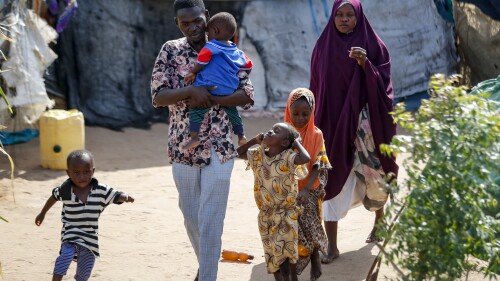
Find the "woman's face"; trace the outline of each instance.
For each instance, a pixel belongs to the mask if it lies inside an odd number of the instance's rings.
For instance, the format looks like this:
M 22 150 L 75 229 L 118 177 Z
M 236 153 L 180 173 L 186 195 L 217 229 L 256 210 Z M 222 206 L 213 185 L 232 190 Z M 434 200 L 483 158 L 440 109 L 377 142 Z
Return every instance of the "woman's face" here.
M 296 128 L 302 128 L 307 125 L 311 116 L 312 112 L 312 110 L 309 104 L 306 99 L 302 97 L 292 103 L 290 107 L 290 117 L 293 124 Z
M 356 15 L 353 6 L 350 4 L 344 4 L 339 8 L 337 9 L 334 22 L 337 30 L 342 33 L 345 34 L 352 32 L 354 28 L 356 25 Z

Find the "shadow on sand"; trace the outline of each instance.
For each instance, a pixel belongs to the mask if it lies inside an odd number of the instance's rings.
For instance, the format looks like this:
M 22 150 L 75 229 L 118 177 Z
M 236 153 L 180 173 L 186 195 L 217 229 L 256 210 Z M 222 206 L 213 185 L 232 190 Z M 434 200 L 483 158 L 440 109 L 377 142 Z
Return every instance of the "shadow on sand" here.
M 375 257 L 371 252 L 375 244 L 367 244 L 357 250 L 343 253 L 331 264 L 322 264 L 322 270 L 323 274 L 319 280 L 325 280 L 354 281 L 365 280 L 368 271 Z M 262 263 L 254 266 L 252 269 L 251 277 L 249 281 L 273 281 L 274 279 L 273 275 L 267 273 L 266 264 Z M 310 264 L 299 277 L 299 281 L 310 280 Z M 365 270 L 359 270 L 353 271 L 353 268 L 362 268 Z M 356 264 L 356 267 L 351 265 Z

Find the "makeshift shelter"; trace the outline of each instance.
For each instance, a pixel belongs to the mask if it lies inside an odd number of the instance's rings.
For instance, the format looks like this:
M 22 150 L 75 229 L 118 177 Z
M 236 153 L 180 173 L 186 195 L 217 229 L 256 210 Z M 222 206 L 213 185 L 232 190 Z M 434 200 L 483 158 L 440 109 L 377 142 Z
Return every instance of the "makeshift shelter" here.
M 83 112 L 87 124 L 119 129 L 125 126 L 136 126 L 147 127 L 151 122 L 167 120 L 167 109 L 153 109 L 150 98 L 150 76 L 156 55 L 164 42 L 181 36 L 174 22 L 173 1 L 160 1 L 146 0 L 124 1 L 111 0 L 107 1 L 79 1 L 77 10 L 69 25 L 60 35 L 54 49 L 59 56 L 46 78 L 51 92 L 64 94 L 68 108 L 75 108 Z M 333 0 L 245 1 L 209 1 L 204 1 L 211 14 L 221 11 L 234 13 L 239 25 L 239 46 L 256 62 L 251 77 L 255 87 L 255 110 L 282 110 L 290 90 L 296 87 L 308 87 L 310 58 L 315 42 L 330 16 Z M 443 17 L 443 11 L 448 8 L 448 0 L 397 1 L 381 0 L 362 0 L 363 8 L 371 23 L 388 47 L 392 60 L 392 75 L 396 98 L 402 99 L 426 92 L 429 77 L 435 73 L 456 73 L 458 58 L 455 44 L 454 23 L 449 15 Z
M 1 12 L 2 17 L 0 25 L 3 32 L 8 34 L 4 37 L 0 37 L 0 48 L 2 52 L 6 56 L 6 60 L 2 59 L 1 66 L 1 86 L 15 112 L 14 116 L 8 111 L 5 103 L 0 102 L 0 124 L 5 125 L 8 131 L 19 131 L 29 128 L 36 128 L 38 119 L 45 110 L 53 106 L 53 101 L 48 98 L 43 79 L 43 74 L 47 67 L 58 57 L 47 45 L 58 37 L 54 29 L 36 15 L 32 10 L 28 10 L 25 0 L 4 2 Z
M 466 1 L 455 1 L 453 11 L 456 24 L 456 28 L 457 44 L 461 60 L 461 74 L 463 74 L 470 85 L 475 85 L 480 82 L 485 80 L 494 78 L 500 75 L 500 0 L 470 0 Z

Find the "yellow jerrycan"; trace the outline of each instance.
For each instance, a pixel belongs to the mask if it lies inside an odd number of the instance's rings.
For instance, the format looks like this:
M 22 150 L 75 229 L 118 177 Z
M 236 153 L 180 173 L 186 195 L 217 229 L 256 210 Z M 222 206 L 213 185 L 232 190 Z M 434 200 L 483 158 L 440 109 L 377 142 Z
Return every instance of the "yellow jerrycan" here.
M 44 168 L 63 170 L 67 170 L 67 157 L 72 151 L 85 148 L 85 137 L 84 118 L 82 113 L 77 110 L 62 110 L 57 109 L 44 112 L 39 120 L 40 140 L 40 150 L 41 166 Z

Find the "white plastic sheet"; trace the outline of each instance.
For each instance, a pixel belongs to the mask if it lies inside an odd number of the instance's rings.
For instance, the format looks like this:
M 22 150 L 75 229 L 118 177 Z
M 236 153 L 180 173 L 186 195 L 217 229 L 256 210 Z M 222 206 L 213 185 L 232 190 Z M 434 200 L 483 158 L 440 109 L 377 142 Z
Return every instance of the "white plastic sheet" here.
M 37 120 L 45 110 L 52 107 L 54 102 L 48 98 L 45 88 L 43 77 L 43 73 L 46 69 L 58 56 L 49 48 L 48 43 L 56 39 L 57 33 L 34 13 L 30 10 L 23 9 L 19 9 L 18 22 L 12 26 L 10 36 L 15 42 L 10 43 L 10 50 L 7 57 L 7 61 L 2 63 L 2 70 L 8 70 L 1 74 L 8 87 L 4 89 L 11 105 L 16 108 L 16 116 L 13 120 L 4 103 L 0 102 L 0 124 L 7 126 L 7 131 L 18 131 L 28 128 L 36 127 Z

